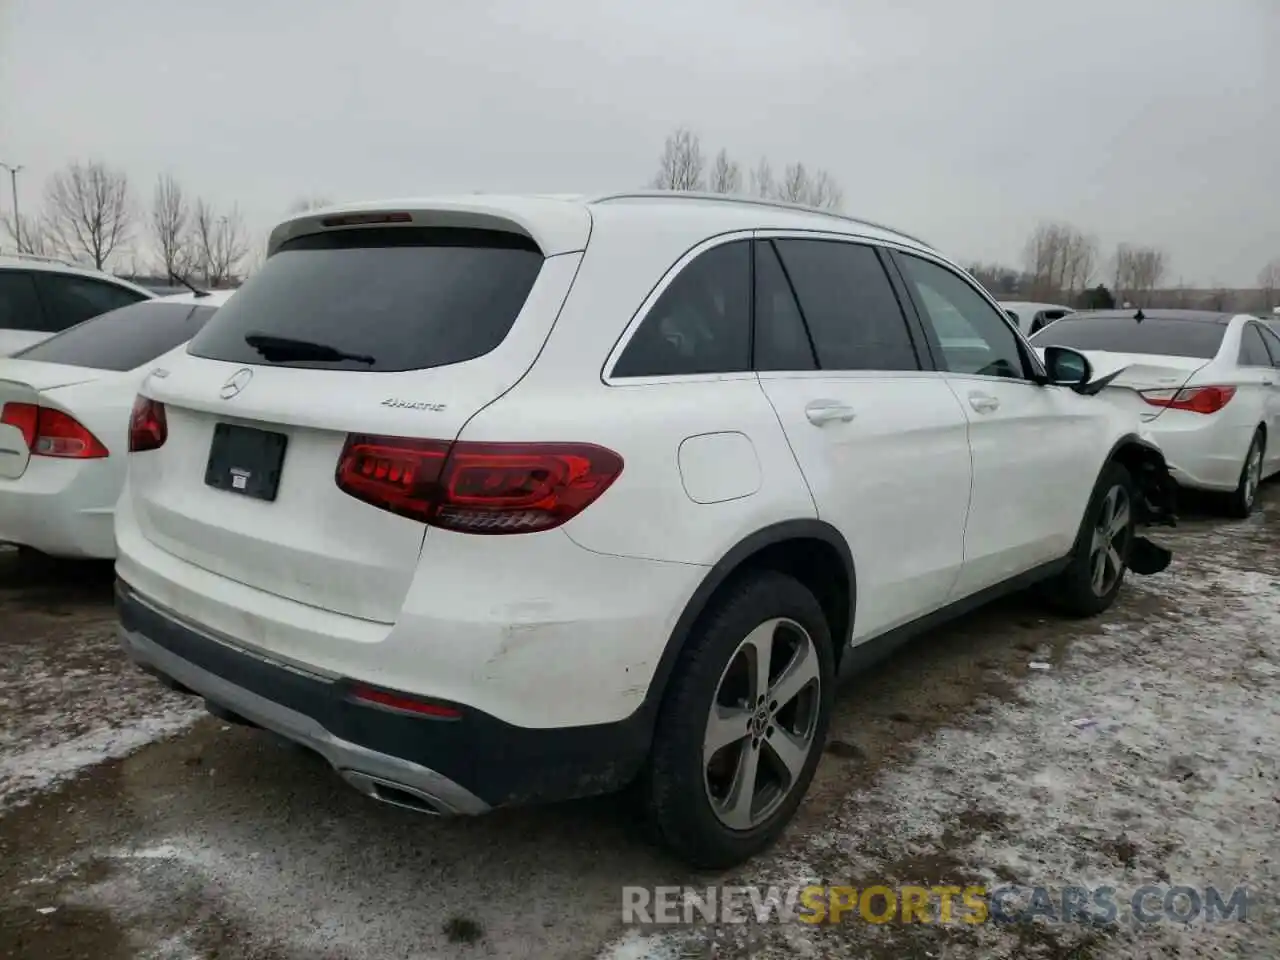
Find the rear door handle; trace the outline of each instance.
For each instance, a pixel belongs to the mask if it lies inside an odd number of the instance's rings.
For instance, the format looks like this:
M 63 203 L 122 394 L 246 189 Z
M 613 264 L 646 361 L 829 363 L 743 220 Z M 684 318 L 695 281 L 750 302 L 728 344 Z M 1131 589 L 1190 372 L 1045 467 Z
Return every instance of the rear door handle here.
M 834 421 L 848 422 L 854 419 L 856 413 L 852 407 L 834 400 L 817 400 L 809 403 L 805 408 L 805 415 L 812 424 L 821 426 Z
M 1000 401 L 996 397 L 989 395 L 975 392 L 968 395 L 968 401 L 972 409 L 980 413 L 985 413 L 995 411 L 1000 405 Z

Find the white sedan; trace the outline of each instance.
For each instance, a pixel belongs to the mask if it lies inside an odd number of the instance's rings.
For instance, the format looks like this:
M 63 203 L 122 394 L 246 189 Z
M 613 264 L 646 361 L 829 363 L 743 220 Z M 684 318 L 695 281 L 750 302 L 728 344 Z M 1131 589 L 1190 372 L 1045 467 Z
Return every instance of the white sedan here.
M 1280 337 L 1257 317 L 1185 310 L 1125 310 L 1071 313 L 1040 332 L 1030 341 L 1039 348 L 1052 345 L 1075 348 L 1087 354 L 1097 378 L 1116 373 L 1112 388 L 1129 391 L 1150 435 L 1162 447 L 1174 479 L 1182 486 L 1225 494 L 1228 511 L 1239 518 L 1251 514 L 1260 481 L 1280 470 Z
M 232 294 L 224 291 L 174 296 L 143 301 L 103 313 L 0 362 L 0 541 L 52 556 L 107 559 L 115 557 L 114 511 L 125 477 L 131 412 L 139 387 L 163 355 L 180 349 Z

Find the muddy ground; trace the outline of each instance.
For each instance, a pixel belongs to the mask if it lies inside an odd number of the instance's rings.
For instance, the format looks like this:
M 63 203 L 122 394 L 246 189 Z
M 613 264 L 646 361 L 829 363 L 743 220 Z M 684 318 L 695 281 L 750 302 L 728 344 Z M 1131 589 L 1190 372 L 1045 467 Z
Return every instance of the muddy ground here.
M 1280 957 L 1280 918 L 1273 904 L 1280 865 L 1280 491 L 1272 485 L 1262 512 L 1247 522 L 1193 519 L 1165 538 L 1178 552 L 1174 569 L 1157 577 L 1131 580 L 1118 606 L 1093 622 L 1062 622 L 1022 596 L 999 603 L 912 645 L 843 691 L 833 723 L 832 746 L 797 821 L 777 849 L 727 877 L 695 876 L 645 845 L 624 800 L 609 798 L 468 820 L 433 820 L 371 802 L 338 781 L 323 764 L 268 737 L 216 721 L 123 663 L 112 634 L 110 567 L 89 564 L 30 568 L 0 551 L 0 958 L 123 960 L 347 960 L 451 957 L 642 958 L 768 956 L 1017 958 Z M 620 887 L 715 884 L 957 884 L 1116 887 L 1121 899 L 1144 883 L 1250 889 L 1248 921 L 1127 923 L 1087 926 L 1051 918 L 1011 924 L 871 924 L 854 919 L 838 924 L 623 929 Z

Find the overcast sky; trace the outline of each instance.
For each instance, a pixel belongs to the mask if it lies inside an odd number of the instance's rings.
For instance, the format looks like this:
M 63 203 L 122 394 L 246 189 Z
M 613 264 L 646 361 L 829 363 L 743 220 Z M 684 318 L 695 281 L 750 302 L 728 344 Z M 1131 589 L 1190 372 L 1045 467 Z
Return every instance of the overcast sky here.
M 1019 262 L 1026 235 L 1042 219 L 1064 219 L 1097 236 L 1105 251 L 1124 240 L 1162 245 L 1171 257 L 1171 281 L 1252 285 L 1263 263 L 1280 255 L 1280 0 L 541 0 L 88 0 L 0 0 L 0 162 L 25 164 L 18 183 L 24 212 L 34 206 L 47 175 L 72 158 L 99 158 L 127 172 L 141 201 L 148 200 L 157 173 L 170 170 L 188 188 L 222 204 L 238 203 L 256 233 L 265 231 L 300 194 L 346 199 L 469 191 L 593 192 L 642 186 L 652 177 L 665 134 L 682 123 L 699 132 L 708 155 L 723 145 L 748 168 L 760 156 L 828 168 L 845 190 L 845 210 L 916 232 L 958 258 Z

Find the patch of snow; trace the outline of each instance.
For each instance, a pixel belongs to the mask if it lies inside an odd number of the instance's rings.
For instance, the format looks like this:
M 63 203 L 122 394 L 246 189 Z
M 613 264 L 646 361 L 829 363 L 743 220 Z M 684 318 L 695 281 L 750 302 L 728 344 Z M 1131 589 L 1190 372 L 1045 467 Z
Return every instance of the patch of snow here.
M 185 710 L 173 710 L 157 716 L 142 717 L 118 727 L 103 726 L 63 741 L 47 745 L 38 744 L 24 750 L 12 751 L 0 756 L 0 810 L 13 806 L 26 795 L 48 789 L 90 767 L 108 760 L 122 758 L 151 743 L 184 732 L 205 715 L 203 710 L 190 708 Z
M 49 789 L 102 761 L 121 758 L 148 744 L 185 731 L 205 714 L 192 699 L 172 693 L 135 667 L 120 650 L 111 626 L 101 624 L 71 625 L 59 636 L 48 635 L 29 645 L 10 645 L 4 649 L 9 655 L 0 660 L 0 706 L 4 722 L 0 732 L 0 811 L 24 803 L 37 792 Z
M 637 930 L 628 930 L 624 935 L 599 954 L 597 960 L 679 960 L 682 954 L 679 938 L 669 933 L 645 934 Z

